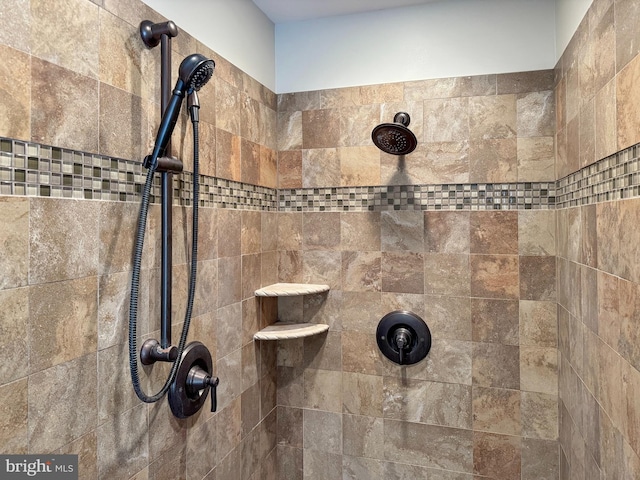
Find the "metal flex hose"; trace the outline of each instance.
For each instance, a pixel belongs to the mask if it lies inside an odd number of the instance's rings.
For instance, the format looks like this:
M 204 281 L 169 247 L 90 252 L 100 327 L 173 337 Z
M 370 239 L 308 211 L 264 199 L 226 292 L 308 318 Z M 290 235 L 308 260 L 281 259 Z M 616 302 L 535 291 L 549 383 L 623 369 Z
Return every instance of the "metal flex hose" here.
M 199 144 L 198 121 L 192 119 L 194 132 L 194 167 L 192 221 L 192 237 L 191 264 L 188 291 L 188 299 L 184 322 L 179 342 L 177 359 L 173 362 L 170 373 L 163 387 L 155 395 L 148 395 L 141 389 L 137 360 L 137 316 L 140 272 L 150 195 L 155 169 L 155 165 L 149 168 L 142 194 L 142 199 L 135 242 L 130 300 L 129 327 L 129 361 L 133 388 L 139 399 L 146 403 L 154 403 L 161 399 L 166 393 L 175 379 L 185 346 L 190 325 L 194 301 L 197 271 L 198 216 L 199 196 Z

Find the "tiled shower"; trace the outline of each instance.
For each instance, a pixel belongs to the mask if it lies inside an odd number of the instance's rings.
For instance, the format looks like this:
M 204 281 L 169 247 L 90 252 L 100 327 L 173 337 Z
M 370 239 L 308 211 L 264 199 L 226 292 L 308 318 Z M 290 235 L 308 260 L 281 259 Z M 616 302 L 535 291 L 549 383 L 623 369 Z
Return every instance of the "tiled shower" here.
M 198 283 L 191 336 L 210 347 L 220 382 L 217 414 L 205 410 L 186 420 L 174 419 L 166 403 L 141 404 L 130 386 L 126 336 L 131 259 L 143 172 L 139 162 L 152 146 L 159 119 L 159 58 L 141 43 L 137 29 L 141 20 L 164 20 L 142 2 L 122 0 L 69 0 L 53 12 L 47 0 L 10 0 L 0 5 L 0 202 L 0 453 L 71 453 L 79 455 L 81 479 L 331 480 L 472 479 L 631 479 L 640 478 L 640 339 L 638 250 L 640 126 L 640 4 L 631 0 L 595 0 L 554 70 L 439 79 L 276 95 L 182 30 L 173 42 L 174 66 L 195 50 L 217 61 L 213 79 L 201 92 L 201 196 Z M 404 369 L 388 361 L 378 352 L 374 329 L 385 312 L 408 308 L 426 320 L 434 337 L 428 360 Z M 327 334 L 287 342 L 253 341 L 253 334 L 274 319 L 273 303 L 258 303 L 253 290 L 279 281 L 329 284 L 328 294 L 279 300 L 278 317 L 330 324 Z M 174 328 L 179 332 L 186 304 L 192 177 L 187 171 L 174 179 Z M 142 273 L 141 337 L 159 336 L 160 207 L 151 207 Z M 370 141 L 371 128 L 402 110 L 410 113 L 419 148 L 404 159 L 381 153 Z M 173 136 L 174 150 L 191 170 L 191 131 L 184 115 Z M 163 383 L 165 366 L 155 366 L 143 375 L 146 389 Z

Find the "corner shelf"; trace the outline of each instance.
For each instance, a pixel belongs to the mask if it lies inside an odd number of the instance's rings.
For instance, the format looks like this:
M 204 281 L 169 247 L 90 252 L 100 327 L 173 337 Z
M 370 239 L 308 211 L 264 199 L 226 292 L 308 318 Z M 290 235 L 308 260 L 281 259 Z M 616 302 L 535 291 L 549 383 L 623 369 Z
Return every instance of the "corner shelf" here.
M 323 333 L 329 330 L 329 326 L 325 324 L 302 323 L 277 322 L 253 334 L 254 340 L 282 340 L 302 338 Z M 255 291 L 255 296 L 260 297 L 286 297 L 316 294 L 329 291 L 330 287 L 328 285 L 312 284 L 286 283 L 278 283 L 259 289 Z
M 329 291 L 330 287 L 328 285 L 289 283 L 277 283 L 272 285 L 265 287 L 255 291 L 255 296 L 262 297 L 296 296 L 320 293 Z

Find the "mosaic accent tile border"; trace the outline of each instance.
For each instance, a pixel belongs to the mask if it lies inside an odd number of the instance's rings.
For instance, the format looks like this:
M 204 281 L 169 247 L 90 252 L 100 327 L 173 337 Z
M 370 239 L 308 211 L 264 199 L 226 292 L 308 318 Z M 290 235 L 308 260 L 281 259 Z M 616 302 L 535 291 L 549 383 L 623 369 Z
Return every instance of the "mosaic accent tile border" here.
M 146 176 L 146 171 L 140 162 L 38 144 L 0 137 L 0 195 L 19 195 L 61 198 L 89 199 L 138 202 Z M 273 189 L 207 176 L 200 176 L 200 205 L 206 207 L 230 208 L 260 210 L 277 210 L 277 192 Z M 188 171 L 173 176 L 174 190 L 173 204 L 189 206 L 193 201 L 193 174 Z M 150 201 L 154 203 L 160 203 L 160 175 L 155 175 Z
M 306 211 L 372 211 L 395 210 L 484 210 L 507 209 L 553 209 L 555 202 L 555 182 L 538 183 L 462 184 L 378 186 L 372 187 L 350 187 L 279 190 L 279 210 Z
M 640 161 L 638 157 L 640 153 L 640 144 L 636 144 L 579 170 L 557 181 L 557 208 L 565 208 L 610 201 L 626 199 L 640 196 Z
M 566 208 L 608 201 L 640 197 L 640 143 L 581 169 L 555 182 L 484 183 L 472 184 L 410 185 L 286 189 L 278 190 L 207 176 L 200 176 L 200 200 L 203 207 L 229 208 L 274 211 L 372 211 L 395 210 L 450 210 L 543 209 Z M 0 195 L 16 195 L 137 202 L 146 176 L 146 171 L 139 162 L 0 137 Z M 184 172 L 174 176 L 174 205 L 192 205 L 193 173 Z M 155 177 L 152 192 L 151 203 L 160 203 L 160 176 Z

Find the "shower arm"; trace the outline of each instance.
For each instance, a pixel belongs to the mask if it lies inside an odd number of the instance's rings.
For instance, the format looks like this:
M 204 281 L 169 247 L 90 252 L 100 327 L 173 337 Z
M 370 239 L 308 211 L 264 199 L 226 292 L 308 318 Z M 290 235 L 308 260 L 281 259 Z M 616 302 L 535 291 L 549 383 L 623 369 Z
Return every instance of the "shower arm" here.
M 178 347 L 171 344 L 172 272 L 172 194 L 173 187 L 172 172 L 180 173 L 184 167 L 181 161 L 168 155 L 158 159 L 158 169 L 161 179 L 161 236 L 162 240 L 161 261 L 161 341 L 152 339 L 144 342 L 140 354 L 142 363 L 148 365 L 158 361 L 174 362 L 178 355 Z M 152 48 L 161 44 L 161 114 L 164 114 L 170 102 L 172 94 L 171 53 L 171 38 L 177 36 L 178 30 L 173 21 L 155 24 L 150 21 L 143 21 L 140 26 L 141 37 L 146 46 Z M 170 152 L 171 144 L 170 139 L 165 151 Z

